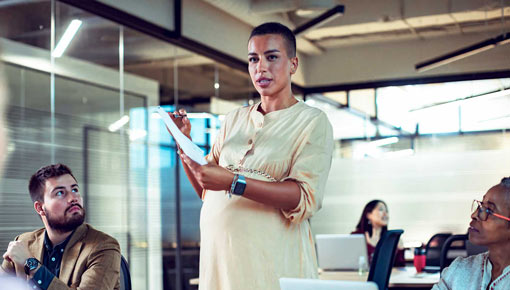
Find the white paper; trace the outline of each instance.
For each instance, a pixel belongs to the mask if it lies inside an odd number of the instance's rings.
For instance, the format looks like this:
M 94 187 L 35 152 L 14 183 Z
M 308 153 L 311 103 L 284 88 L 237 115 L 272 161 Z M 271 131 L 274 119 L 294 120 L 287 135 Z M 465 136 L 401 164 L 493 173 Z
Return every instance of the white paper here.
M 204 156 L 204 152 L 195 144 L 187 137 L 182 133 L 173 121 L 165 110 L 160 107 L 158 107 L 157 111 L 161 116 L 166 126 L 170 131 L 174 138 L 176 142 L 180 147 L 183 152 L 194 161 L 201 165 L 206 165 L 207 162 Z

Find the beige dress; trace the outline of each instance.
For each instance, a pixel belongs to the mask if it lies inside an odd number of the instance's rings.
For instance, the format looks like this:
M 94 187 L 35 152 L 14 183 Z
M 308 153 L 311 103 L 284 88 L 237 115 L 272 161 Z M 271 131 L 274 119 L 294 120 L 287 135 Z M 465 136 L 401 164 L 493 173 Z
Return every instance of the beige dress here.
M 330 170 L 333 146 L 332 128 L 325 113 L 300 101 L 288 108 L 263 115 L 257 111 L 260 103 L 231 112 L 227 115 L 211 152 L 207 157 L 208 161 L 236 170 L 245 177 L 266 181 L 278 181 L 293 180 L 297 182 L 302 190 L 299 204 L 294 210 L 286 211 L 275 208 L 237 196 L 228 199 L 225 191 L 213 191 L 205 190 L 202 195 L 203 202 L 200 221 L 201 241 L 199 286 L 201 290 L 219 290 L 280 289 L 278 278 L 283 277 L 293 277 L 314 278 L 318 276 L 316 259 L 309 218 L 321 207 L 326 179 Z

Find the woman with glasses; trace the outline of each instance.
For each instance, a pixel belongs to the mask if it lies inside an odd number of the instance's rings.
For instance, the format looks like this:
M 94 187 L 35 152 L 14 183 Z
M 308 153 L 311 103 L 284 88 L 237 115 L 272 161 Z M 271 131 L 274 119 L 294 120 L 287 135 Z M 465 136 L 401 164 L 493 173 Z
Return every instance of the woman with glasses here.
M 376 245 L 387 230 L 389 215 L 388 208 L 385 202 L 381 200 L 373 200 L 365 205 L 362 214 L 354 232 L 350 234 L 364 234 L 366 238 L 367 252 L 370 262 L 375 251 Z M 400 240 L 399 243 L 395 259 L 394 266 L 405 266 L 404 250 L 402 242 Z
M 488 247 L 488 252 L 483 253 L 473 256 L 462 258 L 457 258 L 449 267 L 444 269 L 441 275 L 441 280 L 433 288 L 433 290 L 459 289 L 466 290 L 474 289 L 506 290 L 510 289 L 510 177 L 502 179 L 500 183 L 492 187 L 485 195 L 482 201 L 473 201 L 471 220 L 469 230 L 469 241 L 474 244 Z

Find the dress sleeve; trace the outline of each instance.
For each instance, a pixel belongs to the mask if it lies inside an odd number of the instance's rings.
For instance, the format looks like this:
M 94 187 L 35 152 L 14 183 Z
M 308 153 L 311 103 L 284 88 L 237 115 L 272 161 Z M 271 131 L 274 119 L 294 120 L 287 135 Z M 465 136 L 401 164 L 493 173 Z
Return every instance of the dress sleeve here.
M 210 163 L 212 163 L 219 164 L 219 160 L 220 154 L 226 135 L 226 124 L 231 114 L 227 114 L 225 118 L 224 122 L 223 122 L 217 135 L 214 143 L 211 148 L 211 151 L 205 157 L 206 161 Z
M 224 121 L 221 126 L 215 141 L 211 148 L 211 151 L 205 157 L 206 161 L 209 163 L 214 163 L 219 165 L 220 152 L 221 152 L 226 135 L 226 125 L 229 115 L 227 115 L 224 120 Z M 203 200 L 205 196 L 206 189 L 202 189 L 201 199 Z
M 289 176 L 281 181 L 293 180 L 299 185 L 301 193 L 300 201 L 296 208 L 289 210 L 282 210 L 283 215 L 292 222 L 299 223 L 310 218 L 313 214 L 321 208 L 324 193 L 324 189 L 331 165 L 333 146 L 333 138 L 332 127 L 327 117 L 324 113 L 320 113 L 315 120 L 304 130 L 303 134 L 308 135 L 304 137 L 293 158 Z

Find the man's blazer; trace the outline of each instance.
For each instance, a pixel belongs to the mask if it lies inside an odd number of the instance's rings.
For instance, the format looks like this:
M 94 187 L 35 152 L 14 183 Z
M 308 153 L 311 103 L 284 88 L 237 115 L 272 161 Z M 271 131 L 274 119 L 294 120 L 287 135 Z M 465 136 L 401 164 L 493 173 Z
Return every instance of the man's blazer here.
M 120 270 L 121 258 L 120 247 L 117 241 L 108 235 L 95 229 L 89 225 L 85 223 L 78 227 L 69 241 L 66 247 L 62 258 L 59 276 L 54 278 L 50 284 L 48 290 L 63 290 L 79 288 L 81 290 L 108 290 L 120 288 Z M 42 262 L 43 260 L 45 229 L 43 228 L 36 231 L 22 234 L 16 238 L 16 240 L 25 242 L 28 246 L 30 253 L 37 259 Z M 23 266 L 20 267 L 11 262 L 4 260 L 1 267 L 8 273 L 16 273 L 17 277 L 27 278 Z

